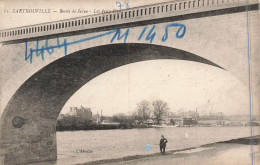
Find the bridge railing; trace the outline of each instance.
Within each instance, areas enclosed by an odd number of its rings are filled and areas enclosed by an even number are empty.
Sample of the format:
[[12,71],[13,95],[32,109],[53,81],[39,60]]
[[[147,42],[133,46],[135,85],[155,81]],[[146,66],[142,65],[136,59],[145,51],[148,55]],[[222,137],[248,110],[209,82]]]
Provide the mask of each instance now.
[[149,19],[153,19],[178,15],[195,12],[200,12],[196,9],[204,9],[211,10],[217,7],[223,8],[232,6],[241,5],[245,5],[245,0],[177,0],[170,2],[138,7],[125,10],[121,10],[113,12],[93,15],[77,18],[41,24],[9,29],[3,30],[0,31],[0,42],[7,41],[23,39],[35,37],[51,35],[56,34],[76,31],[81,30],[91,29],[101,27],[105,27],[111,25],[128,23],[132,22],[141,21]]

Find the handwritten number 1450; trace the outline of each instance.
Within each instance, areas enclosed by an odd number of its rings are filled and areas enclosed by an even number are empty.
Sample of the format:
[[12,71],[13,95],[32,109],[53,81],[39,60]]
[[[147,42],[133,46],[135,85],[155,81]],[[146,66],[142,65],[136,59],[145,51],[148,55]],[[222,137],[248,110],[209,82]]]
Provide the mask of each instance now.
[[[64,51],[64,55],[66,56],[67,54],[68,46],[92,40],[113,34],[112,39],[111,37],[110,43],[114,43],[114,40],[119,40],[123,39],[125,44],[127,39],[130,32],[130,31],[129,27],[125,32],[121,34],[121,29],[116,29],[90,37],[79,40],[68,42],[66,38],[61,43],[59,37],[57,37],[57,40],[55,45],[49,45],[48,39],[46,39],[44,44],[41,47],[39,41],[36,41],[36,47],[35,49],[31,48],[29,48],[29,54],[28,51],[28,44],[26,40],[25,45],[25,61],[30,61],[31,64],[33,61],[33,55],[35,54],[36,57],[41,57],[42,61],[46,60],[45,59],[45,53],[46,51],[49,55],[53,54],[55,49],[63,49]],[[166,42],[168,40],[169,36],[168,32],[170,27],[174,27],[178,28],[175,35],[176,38],[180,39],[184,37],[186,32],[186,27],[184,24],[176,23],[171,23],[166,25],[164,30],[164,34],[161,39],[162,42]],[[144,27],[142,31],[137,40],[139,41],[143,39],[148,42],[153,43],[154,38],[156,37],[156,33],[155,31],[156,25],[153,25],[148,31],[148,27]]]

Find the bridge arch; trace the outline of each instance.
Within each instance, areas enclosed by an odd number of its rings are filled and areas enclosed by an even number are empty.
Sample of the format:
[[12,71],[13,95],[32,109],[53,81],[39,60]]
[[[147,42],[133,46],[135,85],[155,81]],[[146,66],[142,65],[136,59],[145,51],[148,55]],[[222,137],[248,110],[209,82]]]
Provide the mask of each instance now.
[[70,97],[80,88],[90,80],[105,72],[118,67],[135,62],[160,59],[169,59],[193,61],[210,65],[223,69],[222,67],[208,60],[189,52],[173,48],[163,46],[147,44],[140,44],[133,43],[129,44],[113,44],[94,47],[78,51],[57,60],[44,67],[28,79],[16,92],[8,103],[2,115],[1,124],[1,148],[4,153],[4,161],[14,163],[12,164],[52,160],[57,160],[56,134],[56,119],[61,110]]

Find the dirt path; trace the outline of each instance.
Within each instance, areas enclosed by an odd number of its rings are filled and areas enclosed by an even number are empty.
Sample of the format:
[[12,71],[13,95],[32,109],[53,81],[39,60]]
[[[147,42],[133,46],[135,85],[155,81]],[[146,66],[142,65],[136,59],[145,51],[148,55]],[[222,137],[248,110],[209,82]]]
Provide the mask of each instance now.
[[[222,144],[214,144],[203,147],[199,147],[199,148],[182,151],[174,152],[169,152],[165,155],[157,154],[141,158],[136,157],[135,160],[132,156],[131,160],[118,160],[111,162],[97,162],[87,163],[83,165],[94,165],[98,164],[109,165],[252,165],[251,152],[251,145],[235,144],[230,144],[224,143]],[[260,162],[259,146],[254,145],[254,164],[259,164]]]

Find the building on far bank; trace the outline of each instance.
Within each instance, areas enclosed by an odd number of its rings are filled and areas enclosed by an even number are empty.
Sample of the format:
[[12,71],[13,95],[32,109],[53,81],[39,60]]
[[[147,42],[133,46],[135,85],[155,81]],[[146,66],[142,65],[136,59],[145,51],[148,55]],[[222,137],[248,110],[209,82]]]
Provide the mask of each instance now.
[[70,107],[70,110],[67,114],[67,115],[72,116],[83,118],[91,120],[92,118],[92,112],[90,108],[86,108],[82,106],[81,107],[77,108],[79,107]]
[[241,122],[237,121],[233,121],[229,123],[228,126],[243,126],[245,125]]
[[104,120],[99,124],[106,125],[119,125],[121,123],[117,122],[112,122],[108,120]]
[[173,119],[174,123],[174,125],[179,126],[190,126],[194,125],[198,123],[197,120],[191,117],[184,117],[182,118],[175,118]]
[[249,122],[244,125],[247,126],[252,126],[250,125],[255,126],[260,126],[259,122],[253,121],[251,122]]

